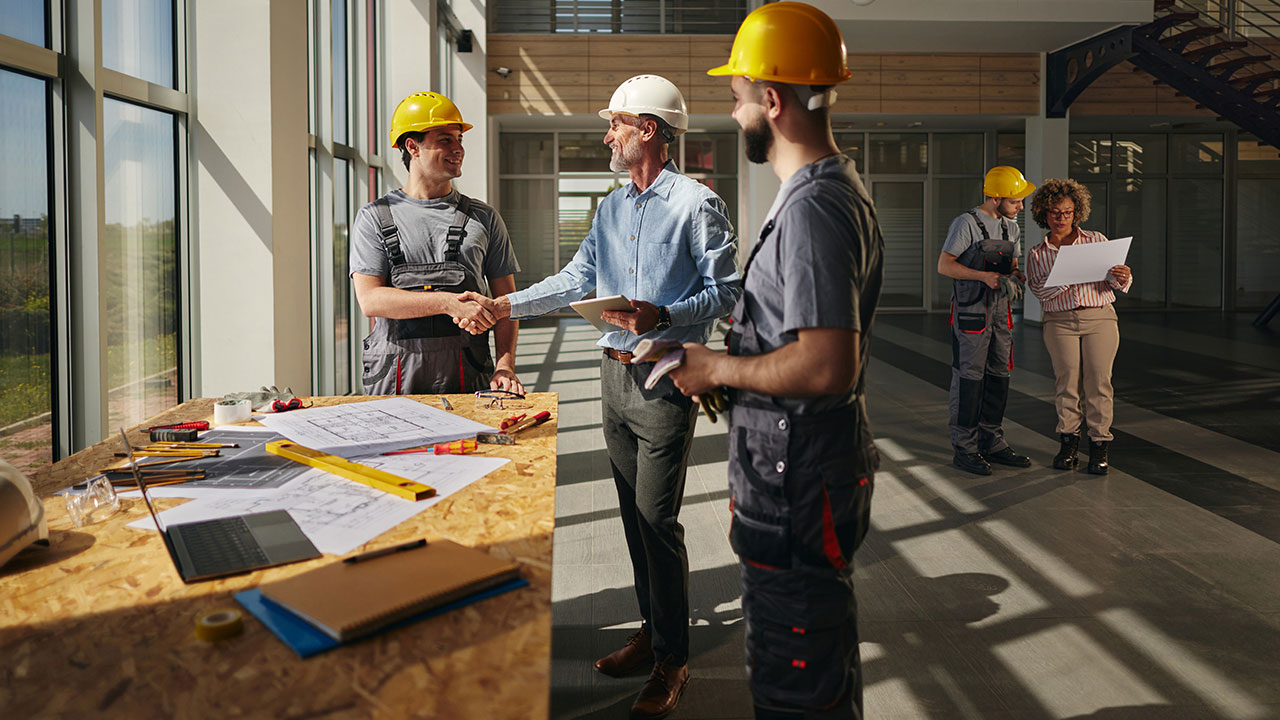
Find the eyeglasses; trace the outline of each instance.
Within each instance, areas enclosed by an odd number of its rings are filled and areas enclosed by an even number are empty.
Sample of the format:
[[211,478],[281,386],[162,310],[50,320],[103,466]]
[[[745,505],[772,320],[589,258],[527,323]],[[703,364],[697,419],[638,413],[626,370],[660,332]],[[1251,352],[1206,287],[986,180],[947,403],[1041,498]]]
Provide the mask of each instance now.
[[1074,209],[1067,209],[1061,210],[1051,209],[1046,212],[1050,217],[1067,218],[1073,217],[1075,213]]
[[486,390],[474,392],[477,399],[477,407],[488,409],[521,409],[531,407],[531,403],[525,399],[525,395],[507,390]]

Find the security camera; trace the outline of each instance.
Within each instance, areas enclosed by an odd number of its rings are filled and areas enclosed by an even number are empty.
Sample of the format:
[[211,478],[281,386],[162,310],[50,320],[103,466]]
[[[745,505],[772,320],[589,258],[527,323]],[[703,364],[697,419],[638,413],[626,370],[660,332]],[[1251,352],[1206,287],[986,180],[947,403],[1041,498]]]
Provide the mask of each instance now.
[[512,69],[504,66],[495,69],[495,72],[504,79],[509,78],[512,73]]

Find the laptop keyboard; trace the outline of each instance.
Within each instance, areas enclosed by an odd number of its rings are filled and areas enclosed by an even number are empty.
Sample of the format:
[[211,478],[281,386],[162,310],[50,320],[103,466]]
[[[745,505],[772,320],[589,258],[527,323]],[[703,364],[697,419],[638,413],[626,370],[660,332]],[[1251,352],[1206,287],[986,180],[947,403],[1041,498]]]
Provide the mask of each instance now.
[[184,525],[171,529],[181,533],[182,541],[192,561],[194,574],[198,576],[227,572],[232,572],[267,565],[268,558],[242,518],[232,517]]

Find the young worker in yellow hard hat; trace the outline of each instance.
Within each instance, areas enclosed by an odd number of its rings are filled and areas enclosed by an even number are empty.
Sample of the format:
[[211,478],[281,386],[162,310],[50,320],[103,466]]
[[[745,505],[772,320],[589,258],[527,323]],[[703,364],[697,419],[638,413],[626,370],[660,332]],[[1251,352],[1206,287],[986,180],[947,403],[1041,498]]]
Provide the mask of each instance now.
[[603,430],[618,495],[620,514],[630,557],[642,625],[623,647],[596,661],[596,670],[615,677],[641,671],[650,673],[632,708],[631,718],[662,718],[675,708],[688,681],[689,631],[688,564],[683,527],[678,520],[698,407],[664,378],[652,390],[644,385],[654,362],[632,362],[632,353],[641,339],[705,342],[715,321],[728,313],[741,292],[735,261],[737,246],[725,203],[710,188],[680,173],[669,157],[668,145],[689,126],[684,98],[674,83],[655,75],[639,75],[622,82],[599,115],[610,123],[603,142],[612,149],[611,170],[628,173],[631,180],[602,199],[588,234],[572,260],[557,274],[497,300],[493,307],[496,317],[527,317],[547,313],[580,299],[594,289],[601,298],[620,294],[631,300],[633,311],[607,311],[601,317],[618,328],[603,335],[598,344],[604,349],[600,374]]
[[983,203],[957,217],[951,224],[938,261],[938,273],[954,279],[951,314],[952,356],[952,379],[950,389],[950,437],[954,450],[953,464],[960,469],[980,475],[991,475],[990,462],[1016,467],[1031,467],[1030,459],[1014,451],[1005,439],[1002,425],[1012,368],[1012,301],[1021,296],[1024,279],[1017,266],[1020,249],[1020,229],[1015,219],[1023,207],[1023,200],[1036,189],[1016,168],[998,165],[985,174]]
[[762,6],[747,16],[737,34],[728,63],[708,73],[732,76],[733,116],[743,130],[750,161],[769,162],[782,184],[744,271],[744,296],[734,309],[728,355],[686,343],[684,365],[671,373],[680,390],[695,395],[723,385],[730,388],[729,474],[732,520],[729,541],[740,559],[749,681],[757,718],[860,718],[862,692],[852,566],[854,553],[867,533],[874,472],[878,466],[864,394],[870,335],[881,286],[884,243],[872,204],[852,160],[838,151],[828,118],[836,84],[849,79],[844,42],[835,23],[818,9],[800,3],[780,2]]
[[[449,99],[435,92],[419,92],[405,98],[394,111],[390,135],[392,147],[400,150],[409,178],[405,185],[360,209],[351,232],[350,271],[357,300],[366,316],[374,319],[373,330],[363,343],[363,384],[365,394],[413,394],[470,392],[491,387],[524,392],[514,370],[518,324],[509,320],[497,321],[482,305],[466,300],[463,292],[485,297],[514,291],[514,274],[519,268],[504,222],[491,206],[458,193],[450,183],[462,174],[463,133],[472,128]],[[488,331],[494,328],[497,365],[490,352]]]

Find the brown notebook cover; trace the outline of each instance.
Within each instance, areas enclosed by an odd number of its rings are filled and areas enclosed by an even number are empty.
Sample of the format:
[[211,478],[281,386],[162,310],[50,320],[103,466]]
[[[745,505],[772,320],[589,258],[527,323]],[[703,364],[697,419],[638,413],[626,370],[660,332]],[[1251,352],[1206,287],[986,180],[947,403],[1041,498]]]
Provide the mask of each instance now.
[[336,562],[290,578],[261,586],[260,591],[266,598],[298,615],[340,642],[347,642],[409,617],[518,577],[518,565],[494,557],[485,552],[445,540],[436,540],[422,547],[353,563]]

